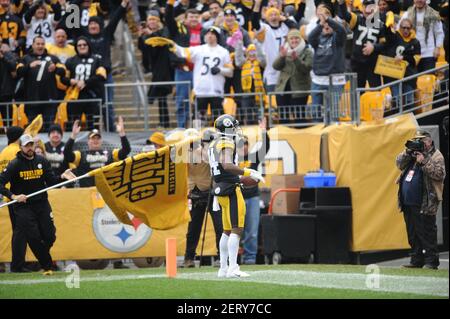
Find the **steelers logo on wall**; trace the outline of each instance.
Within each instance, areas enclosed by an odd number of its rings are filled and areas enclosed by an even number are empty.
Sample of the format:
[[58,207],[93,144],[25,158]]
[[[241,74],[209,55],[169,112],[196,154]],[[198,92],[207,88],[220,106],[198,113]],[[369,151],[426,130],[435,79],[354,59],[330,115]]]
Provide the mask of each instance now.
[[136,251],[147,243],[152,233],[152,229],[143,223],[137,218],[130,214],[129,217],[133,224],[132,226],[121,223],[106,204],[103,208],[95,209],[93,217],[93,227],[94,233],[98,241],[106,248],[113,252],[124,253]]

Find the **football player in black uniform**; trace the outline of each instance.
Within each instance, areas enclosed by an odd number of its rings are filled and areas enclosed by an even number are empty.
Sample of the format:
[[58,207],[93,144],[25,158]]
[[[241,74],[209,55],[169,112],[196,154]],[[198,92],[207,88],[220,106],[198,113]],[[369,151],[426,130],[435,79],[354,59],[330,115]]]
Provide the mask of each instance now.
[[353,45],[351,59],[351,63],[352,71],[357,73],[358,79],[358,87],[365,87],[367,80],[371,87],[376,87],[381,85],[381,77],[373,72],[377,61],[378,53],[383,50],[385,41],[385,29],[384,24],[381,18],[374,0],[363,0],[363,13],[359,14],[348,12],[345,0],[339,0],[339,7],[338,14],[341,19],[345,20],[353,31]]
[[248,275],[240,270],[237,261],[240,237],[244,227],[245,215],[246,209],[240,186],[240,176],[248,176],[257,181],[264,181],[263,177],[258,171],[246,168],[242,170],[238,165],[238,158],[236,146],[236,142],[239,137],[238,135],[239,123],[235,118],[230,115],[225,114],[218,117],[215,122],[214,126],[218,134],[217,138],[211,142],[208,152],[210,168],[213,179],[213,186],[212,191],[214,196],[213,205],[213,210],[222,210],[223,233],[219,242],[220,258],[220,268],[218,273],[218,277],[247,277]]

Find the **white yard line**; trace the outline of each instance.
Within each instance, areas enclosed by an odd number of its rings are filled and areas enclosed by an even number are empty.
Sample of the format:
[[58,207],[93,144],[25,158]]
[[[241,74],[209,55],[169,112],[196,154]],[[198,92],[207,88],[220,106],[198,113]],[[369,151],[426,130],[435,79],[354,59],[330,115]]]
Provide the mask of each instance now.
[[[176,277],[180,279],[201,280],[217,281],[224,280],[238,280],[243,282],[263,283],[290,286],[303,286],[320,288],[341,289],[368,290],[376,292],[407,293],[436,296],[449,296],[449,278],[419,276],[379,275],[379,285],[376,284],[376,279],[373,274],[369,275],[361,273],[342,273],[286,270],[262,270],[260,271],[249,271],[250,277],[239,279],[221,279],[216,277],[216,272],[207,272],[179,273]],[[81,274],[80,282],[93,282],[135,280],[157,278],[166,278],[166,274],[120,275],[103,276],[99,273],[94,276]],[[0,280],[0,286],[13,285],[24,285],[48,283],[65,283],[65,277],[60,277],[56,278],[29,279],[19,280]],[[369,289],[366,283],[369,283],[369,287],[374,287]],[[299,290],[299,297],[301,297],[301,290]]]

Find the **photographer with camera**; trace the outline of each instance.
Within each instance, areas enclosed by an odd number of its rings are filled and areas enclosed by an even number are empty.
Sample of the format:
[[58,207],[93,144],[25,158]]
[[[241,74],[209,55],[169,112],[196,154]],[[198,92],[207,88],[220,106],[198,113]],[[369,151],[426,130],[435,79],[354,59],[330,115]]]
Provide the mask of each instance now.
[[417,132],[414,138],[405,142],[406,149],[396,157],[396,165],[402,172],[397,182],[399,186],[398,198],[399,202],[399,207],[403,213],[407,231],[408,241],[412,249],[410,263],[402,267],[408,268],[418,268],[437,269],[439,265],[439,255],[437,243],[437,235],[436,216],[439,205],[442,200],[443,188],[443,184],[445,176],[445,165],[444,158],[441,152],[435,148],[434,143],[429,132],[421,130]]

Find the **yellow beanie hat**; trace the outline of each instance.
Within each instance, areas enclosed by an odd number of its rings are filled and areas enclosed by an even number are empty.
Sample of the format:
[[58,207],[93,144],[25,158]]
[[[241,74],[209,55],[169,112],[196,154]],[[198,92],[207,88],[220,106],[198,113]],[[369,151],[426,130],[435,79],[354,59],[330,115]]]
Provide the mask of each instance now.
[[166,142],[164,134],[161,132],[155,132],[150,136],[149,141],[152,143],[160,145],[166,145]]
[[272,7],[268,9],[267,10],[265,13],[266,19],[273,13],[275,12],[279,17],[281,15],[279,10],[277,8],[273,7]]

